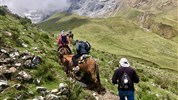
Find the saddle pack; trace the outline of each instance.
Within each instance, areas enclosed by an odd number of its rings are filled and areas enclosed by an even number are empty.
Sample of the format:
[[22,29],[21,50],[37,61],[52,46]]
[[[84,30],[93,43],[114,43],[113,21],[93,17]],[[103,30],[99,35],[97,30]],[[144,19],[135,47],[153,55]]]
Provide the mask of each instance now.
[[90,55],[86,54],[82,55],[80,58],[79,56],[78,63],[80,63],[80,64],[85,62],[87,58],[92,57]]

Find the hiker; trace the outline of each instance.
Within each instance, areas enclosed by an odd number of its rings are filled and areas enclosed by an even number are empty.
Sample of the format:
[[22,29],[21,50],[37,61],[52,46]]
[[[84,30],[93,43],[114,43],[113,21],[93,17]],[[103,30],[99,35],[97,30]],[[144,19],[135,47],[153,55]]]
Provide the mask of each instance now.
[[73,33],[70,29],[68,32],[69,39],[70,38],[74,39],[73,38]]
[[75,67],[74,66],[73,70],[78,71],[79,69],[78,63],[77,59],[81,56],[85,54],[89,54],[91,52],[89,52],[91,48],[91,44],[90,46],[89,42],[85,41],[87,42],[77,40],[75,41],[76,47],[76,52],[77,50],[76,55],[73,56],[72,60]]
[[63,29],[61,32],[61,33],[58,38],[58,46],[59,44],[58,50],[59,52],[59,49],[63,47],[67,47],[68,51],[69,49],[70,55],[72,52],[69,46],[70,41],[68,37],[66,35]]
[[118,69],[116,69],[113,75],[112,79],[112,83],[114,84],[118,84],[118,90],[120,98],[120,100],[126,100],[125,98],[127,98],[127,100],[135,100],[134,99],[134,83],[138,83],[139,82],[139,78],[136,72],[133,68],[131,68],[129,63],[127,59],[125,58],[121,58],[119,62],[120,66]]

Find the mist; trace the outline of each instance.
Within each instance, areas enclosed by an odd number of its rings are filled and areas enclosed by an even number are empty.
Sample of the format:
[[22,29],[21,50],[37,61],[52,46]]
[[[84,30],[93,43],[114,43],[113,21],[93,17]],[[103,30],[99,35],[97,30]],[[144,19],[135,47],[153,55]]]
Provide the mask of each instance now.
[[70,7],[70,2],[69,4],[68,0],[1,0],[1,5],[7,5],[8,7],[11,11],[12,12],[23,16],[23,14],[29,11],[41,11],[47,13],[53,12],[56,11],[62,11],[68,9],[69,5]]

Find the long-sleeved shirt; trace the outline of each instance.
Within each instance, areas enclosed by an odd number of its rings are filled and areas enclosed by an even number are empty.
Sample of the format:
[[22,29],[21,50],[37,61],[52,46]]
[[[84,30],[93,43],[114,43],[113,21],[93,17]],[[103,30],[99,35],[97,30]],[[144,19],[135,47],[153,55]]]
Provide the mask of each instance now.
[[[64,34],[60,34],[58,38],[58,44],[61,48],[61,46],[65,46],[65,45],[61,43],[61,41],[62,35],[66,35]],[[66,45],[68,46],[70,42],[70,41],[69,37],[65,37],[67,38],[67,42]]]
[[[113,75],[112,79],[112,83],[114,84],[118,84],[118,90],[130,90],[134,91],[134,83],[138,83],[139,82],[139,78],[136,72],[133,68],[129,67],[118,67],[120,68],[116,69]],[[127,89],[120,88],[119,86],[121,83],[120,84],[122,76],[124,73],[127,73],[131,80],[132,81],[131,86]]]

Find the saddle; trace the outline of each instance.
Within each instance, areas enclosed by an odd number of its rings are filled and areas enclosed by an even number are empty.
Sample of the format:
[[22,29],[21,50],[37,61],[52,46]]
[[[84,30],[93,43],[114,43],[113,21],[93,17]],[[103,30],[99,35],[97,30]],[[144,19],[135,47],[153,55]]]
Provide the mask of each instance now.
[[90,58],[92,56],[88,54],[85,54],[83,55],[77,59],[78,63],[81,64],[85,62],[87,58]]

